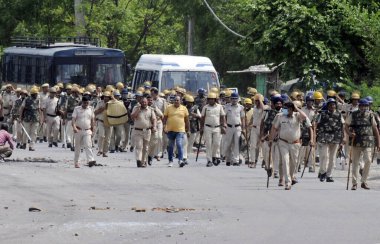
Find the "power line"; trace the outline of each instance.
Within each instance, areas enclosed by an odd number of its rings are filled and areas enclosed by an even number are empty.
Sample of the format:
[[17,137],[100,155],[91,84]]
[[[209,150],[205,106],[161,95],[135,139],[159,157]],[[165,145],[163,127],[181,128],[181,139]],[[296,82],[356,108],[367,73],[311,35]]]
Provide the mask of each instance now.
[[230,28],[225,24],[222,21],[215,13],[210,6],[206,0],[203,0],[203,1],[212,14],[219,23],[230,32],[237,36],[241,38],[246,38],[246,36],[244,36],[236,32]]

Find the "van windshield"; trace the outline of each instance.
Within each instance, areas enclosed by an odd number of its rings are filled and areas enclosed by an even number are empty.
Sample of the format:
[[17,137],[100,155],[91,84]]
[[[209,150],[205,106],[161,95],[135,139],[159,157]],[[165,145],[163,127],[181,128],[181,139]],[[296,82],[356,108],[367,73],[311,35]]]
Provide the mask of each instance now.
[[207,90],[209,88],[214,87],[218,87],[218,81],[217,76],[215,72],[199,71],[165,71],[162,73],[161,86],[161,90],[173,88],[177,86],[184,88],[189,92],[196,93],[199,88],[203,88]]

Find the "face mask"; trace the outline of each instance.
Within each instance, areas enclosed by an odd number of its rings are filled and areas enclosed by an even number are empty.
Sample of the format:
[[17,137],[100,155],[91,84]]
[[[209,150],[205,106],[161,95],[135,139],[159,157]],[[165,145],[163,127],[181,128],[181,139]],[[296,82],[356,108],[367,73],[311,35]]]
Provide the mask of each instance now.
[[287,116],[288,114],[288,109],[287,108],[283,108],[282,111],[283,115]]

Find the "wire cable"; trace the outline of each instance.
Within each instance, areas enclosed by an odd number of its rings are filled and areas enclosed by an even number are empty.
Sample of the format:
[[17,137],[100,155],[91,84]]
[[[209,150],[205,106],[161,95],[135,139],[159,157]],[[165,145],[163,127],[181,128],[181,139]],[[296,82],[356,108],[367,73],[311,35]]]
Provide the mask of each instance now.
[[222,21],[215,13],[210,6],[206,0],[203,0],[203,1],[216,20],[225,28],[230,32],[237,36],[241,38],[246,38],[246,36],[244,36],[236,32],[230,28],[225,24]]

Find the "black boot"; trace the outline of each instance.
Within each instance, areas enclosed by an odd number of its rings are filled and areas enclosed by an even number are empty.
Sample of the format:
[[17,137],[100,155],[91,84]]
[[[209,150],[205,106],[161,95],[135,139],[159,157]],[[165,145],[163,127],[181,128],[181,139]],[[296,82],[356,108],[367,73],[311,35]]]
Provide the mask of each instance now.
[[150,165],[151,167],[152,163],[152,157],[150,156],[148,156],[148,165]]

